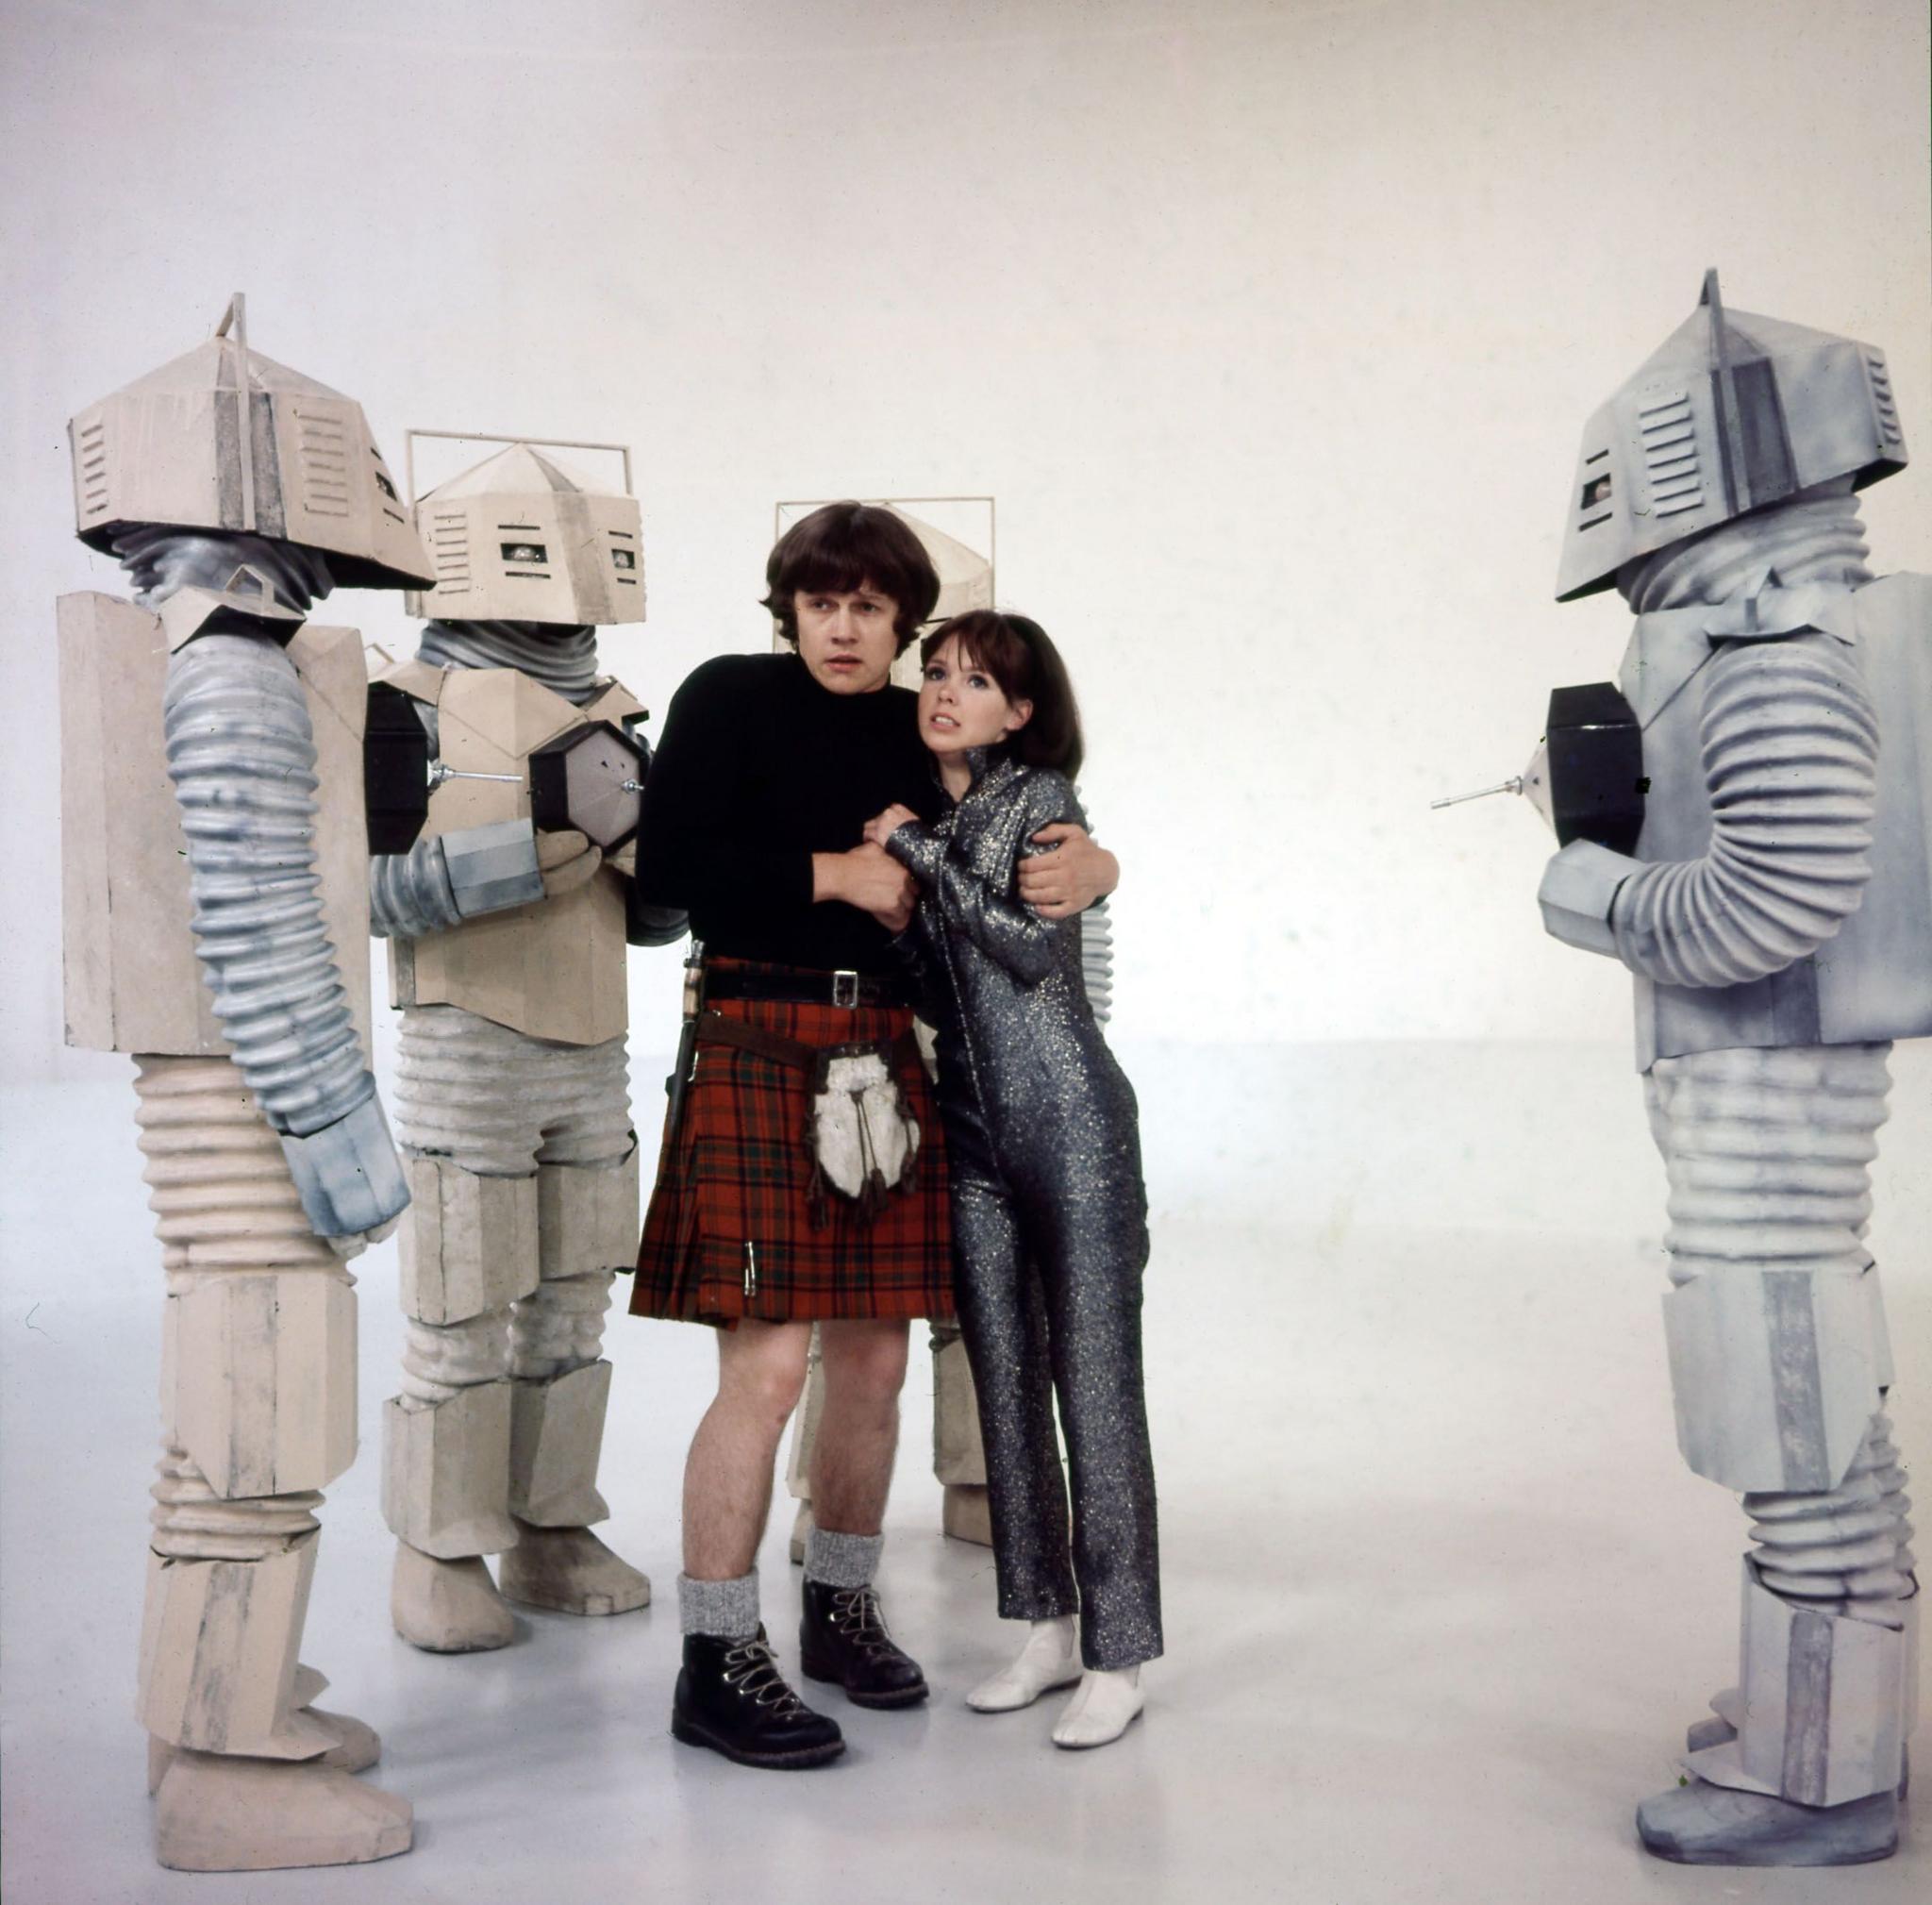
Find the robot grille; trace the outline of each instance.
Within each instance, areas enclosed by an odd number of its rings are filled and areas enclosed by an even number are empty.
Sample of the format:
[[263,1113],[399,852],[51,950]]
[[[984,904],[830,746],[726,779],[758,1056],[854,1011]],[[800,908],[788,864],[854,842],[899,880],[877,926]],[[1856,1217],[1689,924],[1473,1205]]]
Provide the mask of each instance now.
[[342,423],[335,417],[297,406],[291,407],[296,426],[296,458],[305,508],[313,514],[345,517],[350,514],[348,441]]
[[439,594],[447,595],[467,592],[471,585],[470,554],[466,517],[462,511],[432,511],[429,546],[436,576],[436,588]]
[[1882,433],[1890,443],[1903,443],[1903,437],[1885,359],[1880,353],[1868,352],[1866,358],[1869,382]]
[[81,493],[81,514],[84,520],[102,516],[108,509],[109,495],[104,423],[97,421],[83,427],[78,434],[77,456]]
[[1703,482],[1697,451],[1694,418],[1687,393],[1677,392],[1639,409],[1639,425],[1645,472],[1656,516],[1670,516],[1699,508],[1704,500]]

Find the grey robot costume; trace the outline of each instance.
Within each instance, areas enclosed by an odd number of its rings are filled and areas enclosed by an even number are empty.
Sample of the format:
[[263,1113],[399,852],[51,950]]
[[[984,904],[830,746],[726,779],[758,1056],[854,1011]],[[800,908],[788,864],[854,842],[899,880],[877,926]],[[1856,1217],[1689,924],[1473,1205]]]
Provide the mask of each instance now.
[[[921,968],[939,1038],[939,1098],[953,1176],[955,1278],[960,1319],[980,1398],[1001,1616],[1039,1621],[1080,1613],[1082,1664],[1092,1670],[1123,1670],[1161,1654],[1156,1495],[1141,1382],[1141,1299],[1148,1246],[1135,1097],[1091,1013],[1083,981],[1079,918],[1044,921],[1014,896],[1014,869],[1037,830],[1057,821],[1086,822],[1066,777],[988,750],[972,751],[973,784],[958,805],[933,824],[908,822],[892,832],[888,847],[923,887],[915,926],[899,943]],[[1072,1545],[1053,1418],[1057,1392],[1072,1470]]]

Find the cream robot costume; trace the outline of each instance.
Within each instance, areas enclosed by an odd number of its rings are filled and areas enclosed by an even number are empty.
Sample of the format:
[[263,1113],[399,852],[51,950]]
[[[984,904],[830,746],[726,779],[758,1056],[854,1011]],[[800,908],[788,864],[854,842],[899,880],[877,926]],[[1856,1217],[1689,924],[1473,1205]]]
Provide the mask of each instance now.
[[[639,1228],[638,1163],[626,1080],[625,946],[680,937],[685,916],[641,907],[629,874],[647,751],[627,733],[642,706],[597,669],[596,626],[643,620],[640,510],[632,496],[597,492],[531,443],[517,441],[414,505],[437,570],[433,608],[415,658],[384,670],[371,693],[372,787],[382,776],[377,746],[419,750],[370,872],[371,928],[390,940],[392,1001],[403,1012],[395,1111],[414,1204],[402,1234],[402,1300],[409,1321],[401,1393],[387,1408],[384,1512],[398,1542],[391,1608],[397,1633],[429,1651],[466,1651],[505,1646],[513,1630],[505,1598],[577,1614],[619,1613],[648,1602],[649,1581],[590,1531],[609,1512],[595,1483],[611,1371],[599,1352],[613,1274],[633,1262]],[[493,1584],[482,1556],[502,1555]]]
[[139,1126],[166,1275],[162,1385],[163,1450],[154,1495],[138,1713],[150,1736],[159,1861],[175,1868],[226,1870],[366,1862],[408,1848],[410,1806],[351,1777],[378,1755],[373,1731],[311,1705],[325,1682],[297,1657],[319,1543],[320,1491],[350,1464],[356,1450],[356,1297],[343,1261],[390,1229],[408,1197],[367,1065],[366,842],[360,796],[365,677],[358,634],[304,620],[331,586],[421,586],[430,570],[357,403],[247,348],[238,295],[214,339],[81,413],[71,423],[78,535],[119,557],[138,588],[137,603],[89,592],[59,601],[66,1007],[69,1043],[135,1055]]
[[1642,811],[1633,855],[1575,837],[1551,861],[1540,895],[1547,929],[1566,942],[1619,960],[1636,974],[1639,1063],[1670,1183],[1666,1328],[1680,1447],[1693,1471],[1742,1495],[1756,1549],[1743,1560],[1740,1681],[1690,1734],[1685,1781],[1639,1808],[1639,1832],[1650,1851],[1685,1863],[1823,1865],[1881,1859],[1892,1852],[1916,1683],[1917,1600],[1903,1478],[1884,1406],[1892,1377],[1876,1270],[1862,1243],[1891,1040],[1932,1033],[1932,577],[1871,577],[1854,490],[1902,468],[1907,453],[1881,352],[1851,341],[1723,308],[1713,272],[1699,309],[1589,424],[1576,476],[1557,594],[1566,600],[1615,584],[1637,615],[1621,681],[1641,737]]

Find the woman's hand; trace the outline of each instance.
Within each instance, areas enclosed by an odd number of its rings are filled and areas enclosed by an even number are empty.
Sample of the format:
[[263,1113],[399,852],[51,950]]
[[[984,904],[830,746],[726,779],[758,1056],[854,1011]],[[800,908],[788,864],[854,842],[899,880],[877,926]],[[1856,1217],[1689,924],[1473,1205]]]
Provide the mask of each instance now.
[[918,816],[910,808],[901,804],[892,804],[866,824],[861,836],[865,842],[883,848],[897,827],[909,822],[917,822]]

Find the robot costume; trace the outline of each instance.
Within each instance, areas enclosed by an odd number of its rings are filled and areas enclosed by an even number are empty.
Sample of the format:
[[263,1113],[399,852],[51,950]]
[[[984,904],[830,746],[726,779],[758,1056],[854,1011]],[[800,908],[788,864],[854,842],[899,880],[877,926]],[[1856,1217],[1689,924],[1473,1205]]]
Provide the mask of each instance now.
[[1915,1707],[1917,1600],[1904,1482],[1884,1407],[1892,1374],[1875,1268],[1862,1243],[1890,1041],[1932,1029],[1932,577],[1871,577],[1854,489],[1902,467],[1906,454],[1881,353],[1865,345],[1721,307],[1714,272],[1694,312],[1586,431],[1558,597],[1616,585],[1638,616],[1621,682],[1641,731],[1642,820],[1633,857],[1576,837],[1551,861],[1540,897],[1552,934],[1624,962],[1637,977],[1638,1057],[1670,1184],[1666,1326],[1680,1447],[1693,1471],[1742,1495],[1756,1549],[1742,1562],[1741,1680],[1690,1734],[1686,1781],[1639,1808],[1639,1832],[1653,1853],[1688,1863],[1828,1865],[1887,1857],[1897,1846],[1897,1798]]
[[[503,1597],[577,1614],[616,1613],[646,1604],[650,1583],[589,1532],[609,1512],[595,1484],[611,1366],[598,1355],[613,1274],[633,1256],[638,1228],[637,1150],[626,1089],[625,939],[659,944],[683,933],[683,914],[638,908],[627,871],[638,804],[603,792],[608,830],[545,877],[533,809],[541,761],[581,742],[608,758],[634,796],[649,753],[625,738],[642,706],[596,668],[596,621],[641,620],[638,506],[630,497],[597,493],[529,444],[517,442],[415,504],[438,570],[436,602],[475,619],[428,621],[414,659],[383,671],[375,693],[401,696],[439,762],[427,798],[419,756],[414,842],[370,861],[371,929],[390,940],[393,1003],[403,1011],[395,1112],[415,1205],[402,1238],[402,1298],[408,1324],[401,1394],[387,1408],[384,1515],[399,1540],[391,1608],[398,1633],[430,1651],[463,1651],[506,1645],[514,1630]],[[480,1558],[501,1552],[499,1588]]]
[[239,295],[211,341],[82,413],[71,425],[79,535],[118,556],[138,586],[137,605],[92,593],[60,601],[65,963],[69,1042],[135,1055],[139,1127],[167,1277],[162,1389],[164,1445],[156,1486],[137,1713],[150,1734],[158,1859],[173,1868],[228,1870],[368,1862],[409,1847],[411,1808],[351,1777],[378,1757],[372,1730],[311,1705],[326,1681],[297,1656],[319,1546],[320,1490],[349,1466],[356,1449],[356,1311],[345,1260],[391,1228],[408,1195],[367,1065],[365,836],[359,792],[365,674],[356,631],[307,624],[308,606],[338,582],[391,588],[425,582],[429,568],[357,404],[247,348]]
[[[1082,1663],[1090,1669],[1127,1668],[1161,1653],[1156,1496],[1141,1383],[1141,1296],[1148,1245],[1134,1095],[1098,1028],[1083,985],[1080,920],[1044,921],[1012,896],[1015,868],[1035,832],[1058,820],[1086,823],[1065,777],[989,750],[973,750],[971,789],[940,821],[902,825],[888,848],[922,884],[916,938],[939,1035],[939,1098],[952,1162],[957,1301],[979,1397],[1002,1617],[1041,1621],[1079,1612]],[[1067,1500],[1053,1422],[1057,1392],[1071,1467],[1074,1512],[1070,1556]]]

